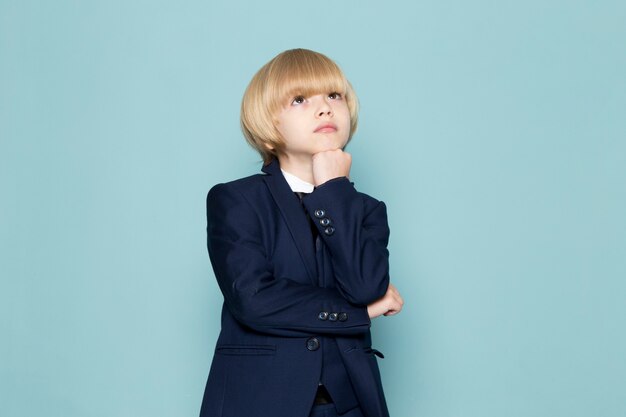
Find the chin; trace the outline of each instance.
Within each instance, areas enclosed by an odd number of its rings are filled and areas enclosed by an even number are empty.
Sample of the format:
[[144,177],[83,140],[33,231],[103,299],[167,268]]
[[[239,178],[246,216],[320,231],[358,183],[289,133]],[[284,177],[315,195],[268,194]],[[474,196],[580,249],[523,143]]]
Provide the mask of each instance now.
[[330,141],[326,141],[319,146],[320,150],[320,152],[325,151],[333,150],[342,149],[346,146],[347,142],[348,141],[334,140],[328,140]]
[[332,150],[342,149],[342,147],[336,146],[328,146],[326,147],[320,147],[316,153],[328,151],[334,151]]

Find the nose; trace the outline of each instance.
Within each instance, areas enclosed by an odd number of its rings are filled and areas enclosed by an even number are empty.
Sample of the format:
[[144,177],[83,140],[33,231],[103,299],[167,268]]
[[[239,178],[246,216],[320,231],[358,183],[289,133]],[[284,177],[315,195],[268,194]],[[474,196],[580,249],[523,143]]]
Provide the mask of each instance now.
[[318,104],[316,108],[316,113],[317,117],[331,116],[333,115],[332,108],[326,99],[325,95],[321,95],[317,97],[317,100]]

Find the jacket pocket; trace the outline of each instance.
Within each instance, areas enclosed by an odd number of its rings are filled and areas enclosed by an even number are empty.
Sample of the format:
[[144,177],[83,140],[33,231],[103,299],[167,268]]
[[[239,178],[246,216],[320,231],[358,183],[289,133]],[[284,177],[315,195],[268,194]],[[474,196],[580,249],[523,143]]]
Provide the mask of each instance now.
[[372,354],[382,359],[384,358],[384,356],[381,352],[376,349],[369,347],[370,348],[365,348],[364,351],[366,353]]
[[276,351],[276,346],[270,345],[218,345],[216,348],[216,354],[229,355],[249,356],[270,355],[274,355]]
[[343,352],[348,353],[359,351],[366,354],[374,355],[382,359],[384,356],[381,352],[376,349],[369,347],[360,348],[355,346],[348,349]]

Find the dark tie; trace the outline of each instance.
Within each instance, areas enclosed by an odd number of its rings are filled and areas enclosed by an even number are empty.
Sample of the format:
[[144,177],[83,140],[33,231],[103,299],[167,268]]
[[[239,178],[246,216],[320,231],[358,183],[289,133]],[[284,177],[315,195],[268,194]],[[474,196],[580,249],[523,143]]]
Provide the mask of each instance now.
[[[310,227],[312,232],[313,238],[314,244],[318,235],[318,231],[313,221],[306,211],[306,210],[303,204],[302,206],[305,212],[305,214],[309,222]],[[298,197],[301,204],[302,204],[302,200],[305,195],[309,194],[310,193],[298,192],[294,192],[294,194]]]

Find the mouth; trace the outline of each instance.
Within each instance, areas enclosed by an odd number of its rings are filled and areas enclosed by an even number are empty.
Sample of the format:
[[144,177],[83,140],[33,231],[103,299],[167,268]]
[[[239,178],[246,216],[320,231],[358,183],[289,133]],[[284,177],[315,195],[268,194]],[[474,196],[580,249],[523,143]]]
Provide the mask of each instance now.
[[321,125],[320,125],[316,128],[314,132],[317,133],[332,133],[337,131],[337,127],[335,124],[331,123],[325,123]]

